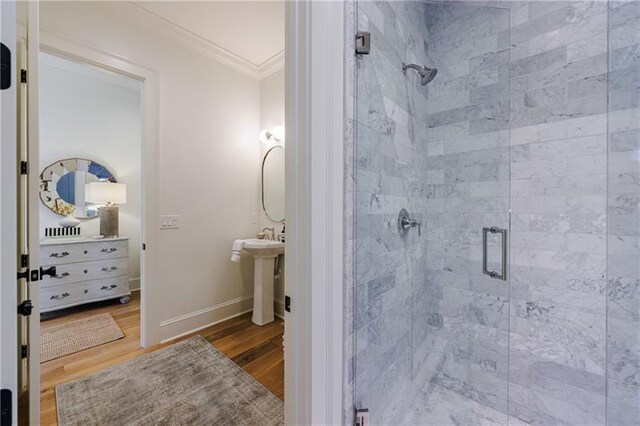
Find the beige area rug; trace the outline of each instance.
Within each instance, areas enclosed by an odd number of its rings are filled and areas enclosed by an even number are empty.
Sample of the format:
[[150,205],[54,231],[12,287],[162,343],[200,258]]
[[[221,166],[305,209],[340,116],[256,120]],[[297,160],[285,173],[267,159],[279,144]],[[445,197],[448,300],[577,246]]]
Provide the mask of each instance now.
[[284,423],[283,402],[265,388],[229,359],[215,349],[200,335],[83,378],[55,387],[59,426],[80,425],[115,425],[119,426],[166,425],[280,425]]
[[46,362],[67,355],[97,346],[123,338],[124,334],[110,314],[106,313],[55,325],[46,325],[46,322],[41,325],[41,362]]

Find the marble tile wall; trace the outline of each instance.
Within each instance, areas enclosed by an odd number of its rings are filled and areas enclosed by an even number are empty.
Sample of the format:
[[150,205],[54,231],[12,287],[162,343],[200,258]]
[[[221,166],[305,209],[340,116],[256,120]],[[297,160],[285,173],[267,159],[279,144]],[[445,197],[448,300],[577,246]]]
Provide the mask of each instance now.
[[[350,343],[345,346],[345,392],[381,415],[377,419],[399,421],[401,412],[411,413],[402,419],[410,423],[468,423],[473,419],[496,424],[522,424],[563,424],[596,425],[640,424],[640,164],[639,53],[640,2],[575,1],[438,3],[358,1],[356,18],[346,25],[372,32],[373,51],[370,57],[354,59],[350,37],[347,41],[347,103],[358,101],[346,130],[348,246],[354,257],[345,261],[345,291],[356,313],[344,312]],[[479,276],[479,227],[509,224],[503,213],[511,207],[510,282],[506,284]],[[396,210],[405,206],[426,222],[424,239],[397,240],[395,232]],[[438,77],[425,89],[397,72],[398,61],[424,62],[439,68]],[[345,408],[345,424],[352,421],[352,403]],[[356,16],[353,3],[347,15]]]
[[640,425],[640,101],[640,2],[615,2],[609,3],[609,64],[608,87],[609,100],[608,133],[609,138],[608,155],[608,193],[607,216],[608,237],[607,254],[608,281],[607,296],[607,352],[606,367],[607,389],[607,420],[610,425]]

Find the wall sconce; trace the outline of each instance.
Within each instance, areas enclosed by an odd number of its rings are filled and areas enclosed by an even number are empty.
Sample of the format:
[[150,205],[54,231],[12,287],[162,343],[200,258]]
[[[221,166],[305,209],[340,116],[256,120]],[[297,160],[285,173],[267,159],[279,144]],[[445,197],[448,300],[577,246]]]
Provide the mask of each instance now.
[[275,142],[275,143],[283,141],[285,136],[285,131],[284,126],[280,125],[275,125],[271,131],[267,130],[261,131],[259,138],[262,143],[267,144],[271,142]]

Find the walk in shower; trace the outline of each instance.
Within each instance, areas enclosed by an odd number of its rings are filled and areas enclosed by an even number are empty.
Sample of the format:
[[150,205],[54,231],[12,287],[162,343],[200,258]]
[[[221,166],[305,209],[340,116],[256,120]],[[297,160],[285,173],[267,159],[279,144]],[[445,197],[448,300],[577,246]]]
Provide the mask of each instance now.
[[347,218],[353,218],[353,233],[348,232],[347,293],[352,292],[353,312],[348,312],[348,392],[353,398],[346,410],[346,421],[357,410],[368,410],[370,424],[497,425],[640,425],[640,1],[511,2],[383,1],[357,0],[350,9],[354,33],[366,34],[371,45],[360,48],[347,72],[348,107],[354,112],[347,133]]

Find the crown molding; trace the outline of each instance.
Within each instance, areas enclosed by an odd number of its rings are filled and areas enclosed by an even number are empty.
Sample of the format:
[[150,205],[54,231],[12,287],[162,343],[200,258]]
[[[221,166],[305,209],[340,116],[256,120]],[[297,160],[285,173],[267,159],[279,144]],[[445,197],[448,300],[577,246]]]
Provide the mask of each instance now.
[[155,28],[163,34],[168,37],[179,43],[190,50],[228,66],[249,76],[258,80],[262,80],[280,69],[284,68],[284,49],[260,64],[256,64],[198,35],[176,23],[165,18],[147,9],[142,5],[130,1],[129,4],[135,7],[140,11],[153,18],[156,24]]
[[285,52],[286,51],[282,50],[264,62],[260,66],[260,80],[264,79],[276,72],[284,68],[285,64]]

